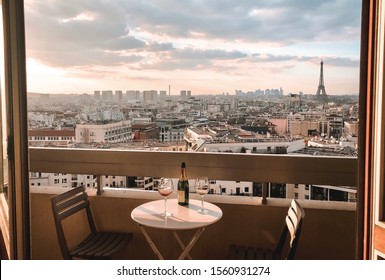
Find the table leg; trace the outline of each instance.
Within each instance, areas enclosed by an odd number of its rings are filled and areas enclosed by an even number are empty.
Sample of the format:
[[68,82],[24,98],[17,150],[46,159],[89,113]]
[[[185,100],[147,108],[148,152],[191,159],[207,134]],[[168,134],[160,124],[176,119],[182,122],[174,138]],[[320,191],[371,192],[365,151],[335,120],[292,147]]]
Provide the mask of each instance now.
[[[186,247],[185,246],[181,240],[179,236],[176,231],[173,231],[173,234],[176,239],[177,240],[179,244],[182,249],[183,250],[185,250]],[[191,260],[192,260],[191,256],[189,255],[191,254],[187,254],[187,257]],[[181,252],[183,253],[183,251]]]
[[[184,245],[177,232],[173,230],[173,234],[182,249],[182,253],[181,254],[178,258],[178,260],[182,260],[186,258],[186,255],[190,260],[192,259],[189,253],[192,248],[199,238],[205,229],[205,227],[197,229],[197,230],[192,237],[188,243],[187,246]],[[162,255],[157,247],[145,229],[145,227],[139,224],[139,227],[153,251],[160,260],[164,260],[163,256]]]
[[182,260],[186,258],[187,255],[189,259],[191,259],[191,255],[190,257],[189,252],[194,245],[197,241],[205,229],[205,227],[201,227],[203,228],[199,228],[192,237],[186,247],[184,245],[179,237],[179,236],[176,231],[173,231],[174,235],[177,240],[179,244],[182,248],[183,250],[181,254],[178,259],[178,260]]
[[153,241],[152,240],[146,231],[144,226],[143,226],[139,224],[139,228],[140,228],[142,232],[149,244],[153,251],[160,260],[164,260],[164,259],[160,252]]

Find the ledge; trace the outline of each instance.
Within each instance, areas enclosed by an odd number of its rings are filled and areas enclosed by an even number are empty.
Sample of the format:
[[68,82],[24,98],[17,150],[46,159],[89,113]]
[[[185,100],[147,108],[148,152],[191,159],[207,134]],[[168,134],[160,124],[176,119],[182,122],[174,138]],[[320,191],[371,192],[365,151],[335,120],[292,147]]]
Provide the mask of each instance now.
[[[235,196],[210,194],[205,196],[204,200],[212,203],[219,204],[250,205],[265,207],[265,206],[280,207],[287,207],[290,205],[291,199],[274,198],[268,198],[266,204],[262,204],[262,197]],[[100,195],[96,195],[96,189],[89,188],[87,192],[90,197],[95,196],[99,197],[135,199],[144,200],[155,200],[162,199],[156,191],[148,191],[133,189],[105,188],[103,193]],[[305,200],[299,200],[303,208],[312,209],[337,210],[344,211],[356,211],[356,203],[349,202],[327,201]],[[30,193],[47,194],[51,194],[53,195],[61,193],[69,189],[68,188],[47,186],[30,186]],[[201,198],[199,194],[191,193],[190,198],[199,200]],[[176,194],[175,191],[169,198],[176,198]]]
[[357,158],[341,157],[329,157],[294,155],[270,155],[248,154],[173,152],[136,151],[124,150],[76,149],[42,148],[29,148],[30,160],[30,171],[52,173],[103,175],[164,177],[163,176],[175,178],[179,177],[180,167],[180,162],[186,162],[189,177],[194,178],[204,174],[210,178],[221,180],[279,183],[314,184],[352,186],[357,186]]

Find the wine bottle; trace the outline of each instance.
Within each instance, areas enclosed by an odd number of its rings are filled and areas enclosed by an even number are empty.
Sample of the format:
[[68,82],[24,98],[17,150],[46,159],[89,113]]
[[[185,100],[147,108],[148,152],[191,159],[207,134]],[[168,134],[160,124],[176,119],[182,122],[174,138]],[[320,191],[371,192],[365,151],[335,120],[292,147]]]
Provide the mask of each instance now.
[[189,203],[189,182],[187,177],[186,166],[185,162],[182,162],[181,167],[181,173],[180,178],[178,182],[178,204],[181,205],[188,205]]

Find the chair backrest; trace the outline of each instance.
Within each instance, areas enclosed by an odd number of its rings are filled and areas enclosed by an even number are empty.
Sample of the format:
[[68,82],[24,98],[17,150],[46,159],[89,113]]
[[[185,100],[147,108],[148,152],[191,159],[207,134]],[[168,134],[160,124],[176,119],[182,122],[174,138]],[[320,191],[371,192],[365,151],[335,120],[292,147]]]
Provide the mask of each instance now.
[[64,258],[70,259],[68,246],[62,223],[62,221],[76,213],[85,210],[87,215],[87,219],[91,233],[95,233],[97,232],[90,208],[90,205],[86,191],[84,186],[80,186],[58,195],[52,197],[51,200],[52,207],[55,225],[61,252]]
[[[282,233],[279,241],[275,250],[275,253],[285,259],[294,259],[295,254],[297,247],[302,228],[302,223],[304,216],[305,218],[305,213],[303,209],[299,203],[294,199],[293,199],[289,208],[287,214],[285,218],[285,222],[286,224]],[[283,249],[286,242],[287,236],[290,233],[290,237],[287,254],[284,257],[282,254]]]

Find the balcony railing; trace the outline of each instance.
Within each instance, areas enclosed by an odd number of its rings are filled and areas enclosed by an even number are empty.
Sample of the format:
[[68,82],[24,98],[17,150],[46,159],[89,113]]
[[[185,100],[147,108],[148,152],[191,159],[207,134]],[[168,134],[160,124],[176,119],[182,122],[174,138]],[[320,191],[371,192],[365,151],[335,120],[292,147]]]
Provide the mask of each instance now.
[[[357,158],[311,157],[307,156],[207,153],[130,151],[122,150],[63,149],[57,148],[30,148],[30,171],[36,172],[128,176],[159,177],[163,176],[178,177],[182,160],[187,163],[189,177],[193,178],[203,174],[213,179],[261,182],[276,182],[331,185],[356,186]],[[192,252],[193,257],[197,259],[222,259],[226,257],[229,244],[234,243],[255,246],[262,246],[274,243],[282,228],[282,220],[289,204],[288,200],[270,198],[265,205],[261,205],[261,198],[209,195],[206,199],[220,206],[224,214],[220,221],[207,229]],[[355,203],[331,202],[301,201],[307,214],[298,251],[298,259],[353,259],[355,251]],[[93,212],[100,230],[109,230],[130,231],[134,233],[134,238],[125,254],[120,258],[129,259],[151,259],[155,257],[136,224],[130,219],[129,214],[134,208],[144,202],[160,198],[156,192],[146,192],[131,190],[119,190],[111,189],[98,196],[93,190],[89,192]],[[52,194],[64,191],[60,188],[31,187],[31,234],[33,259],[56,259],[61,258],[49,203]],[[160,249],[168,257],[173,258],[176,248],[166,246],[174,243],[167,232],[151,232],[162,245]],[[78,235],[75,231],[79,229],[79,222],[75,221],[71,229],[73,238]],[[183,239],[189,238],[189,232],[182,234]],[[198,195],[192,194],[192,199],[199,199]],[[333,250],[324,250],[333,246]]]
[[125,150],[71,149],[51,148],[29,148],[30,160],[30,172],[81,174],[129,176],[139,176],[160,177],[164,176],[177,178],[179,175],[181,162],[186,162],[189,177],[193,178],[204,175],[212,179],[223,180],[281,183],[357,186],[357,158],[351,157],[337,157],[271,154],[267,155],[255,154],[198,153],[190,152],[135,151]]

